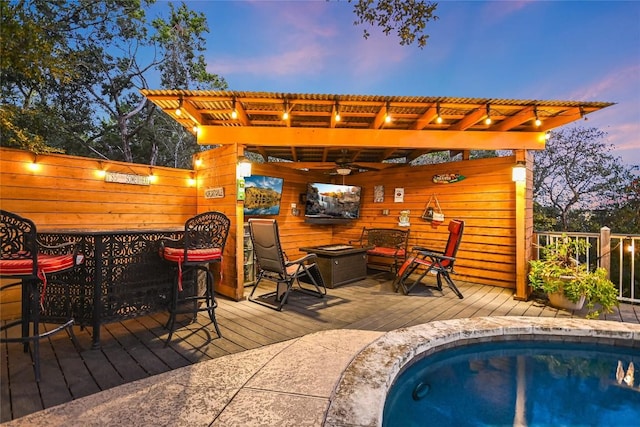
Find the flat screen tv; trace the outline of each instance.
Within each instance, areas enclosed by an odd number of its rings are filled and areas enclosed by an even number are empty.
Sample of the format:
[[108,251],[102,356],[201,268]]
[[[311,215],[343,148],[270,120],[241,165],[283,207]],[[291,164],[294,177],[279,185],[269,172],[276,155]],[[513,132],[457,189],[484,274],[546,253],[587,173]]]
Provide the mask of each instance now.
[[305,211],[305,217],[307,222],[316,223],[334,223],[358,218],[360,213],[361,195],[361,187],[357,186],[319,183],[308,183],[307,188]]
[[259,216],[278,215],[280,210],[280,204],[283,187],[283,178],[255,175],[245,178],[245,190],[244,215],[251,216]]

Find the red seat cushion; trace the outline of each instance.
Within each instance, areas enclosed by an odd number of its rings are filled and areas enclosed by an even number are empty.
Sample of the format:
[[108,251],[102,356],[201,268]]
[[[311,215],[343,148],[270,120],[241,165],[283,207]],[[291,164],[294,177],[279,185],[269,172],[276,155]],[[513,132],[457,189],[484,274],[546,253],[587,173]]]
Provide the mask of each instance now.
[[[40,303],[43,307],[47,284],[47,279],[46,274],[54,273],[66,270],[82,262],[83,257],[76,258],[74,254],[56,255],[52,255],[38,254],[37,260],[38,264],[37,269],[37,276],[42,282],[42,289],[40,297]],[[33,259],[2,259],[0,262],[0,274],[4,275],[21,276],[28,276],[33,274]]]
[[[186,262],[205,262],[219,260],[222,258],[222,252],[220,248],[208,248],[204,249],[193,249],[187,251],[187,258]],[[165,260],[181,263],[185,262],[184,257],[184,248],[177,248],[165,247],[162,256]]]
[[[75,262],[73,254],[59,255],[50,255],[38,254],[38,275],[41,272],[46,274],[53,273],[65,270],[74,266]],[[33,263],[32,259],[2,259],[0,262],[0,274],[5,275],[25,276],[33,273]]]
[[160,254],[163,259],[172,262],[176,262],[178,265],[178,288],[181,293],[183,291],[182,280],[182,266],[184,262],[197,263],[204,263],[222,259],[222,250],[219,248],[193,249],[187,251],[187,261],[184,260],[184,248],[180,248],[164,247],[164,251]]
[[405,249],[400,249],[385,247],[376,247],[367,251],[368,255],[388,257],[405,257]]

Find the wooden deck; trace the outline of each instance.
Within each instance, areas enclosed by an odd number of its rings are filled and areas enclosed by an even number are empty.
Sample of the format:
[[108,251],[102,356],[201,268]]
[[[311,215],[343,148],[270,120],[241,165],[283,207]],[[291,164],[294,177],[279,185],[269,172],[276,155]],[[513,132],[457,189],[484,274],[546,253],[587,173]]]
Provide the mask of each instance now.
[[[388,276],[384,273],[376,273],[364,280],[328,290],[328,295],[322,299],[298,293],[293,294],[281,313],[248,301],[237,302],[218,297],[219,307],[216,312],[223,338],[217,339],[214,332],[207,337],[208,328],[199,328],[197,323],[177,330],[170,346],[164,347],[166,313],[161,313],[102,326],[101,349],[91,350],[91,329],[74,328],[82,349],[77,349],[65,333],[57,334],[41,345],[42,380],[39,384],[35,382],[29,353],[23,353],[21,344],[1,344],[0,421],[4,422],[46,408],[126,383],[191,364],[297,337],[322,330],[337,329],[354,329],[386,331],[436,320],[485,316],[583,317],[583,313],[573,313],[556,310],[537,300],[523,302],[514,300],[512,290],[457,281],[465,299],[459,300],[448,287],[443,293],[422,287],[409,296],[394,293]],[[606,320],[640,323],[640,305],[622,304],[615,314],[606,316]],[[198,321],[207,323],[203,315]]]

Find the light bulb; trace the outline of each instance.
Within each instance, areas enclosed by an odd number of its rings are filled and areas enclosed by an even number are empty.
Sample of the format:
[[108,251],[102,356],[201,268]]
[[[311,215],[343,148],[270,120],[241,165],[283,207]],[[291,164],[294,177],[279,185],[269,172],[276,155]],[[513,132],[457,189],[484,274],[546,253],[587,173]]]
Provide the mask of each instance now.
[[335,121],[338,122],[341,120],[341,117],[339,113],[336,113],[335,116]]
[[289,113],[285,111],[286,112],[283,112],[282,116],[283,120],[288,120],[289,118]]
[[443,120],[441,116],[439,114],[436,119],[436,123],[438,124],[442,124]]
[[489,117],[488,116],[485,120],[485,124],[488,125],[490,125],[492,123],[492,119]]
[[238,115],[238,113],[236,109],[234,109],[231,114],[231,118],[233,119],[237,119]]

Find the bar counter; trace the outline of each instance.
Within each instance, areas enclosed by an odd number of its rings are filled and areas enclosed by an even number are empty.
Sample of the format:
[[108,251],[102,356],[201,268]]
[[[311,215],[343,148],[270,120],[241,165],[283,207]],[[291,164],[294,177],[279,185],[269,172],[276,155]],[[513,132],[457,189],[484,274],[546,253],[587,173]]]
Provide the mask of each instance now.
[[78,241],[81,246],[79,251],[85,255],[84,264],[64,278],[65,285],[52,285],[47,287],[45,309],[42,314],[43,321],[63,319],[70,310],[78,324],[92,326],[93,335],[92,348],[100,348],[100,325],[166,310],[171,295],[170,290],[174,275],[171,265],[163,261],[158,253],[160,240],[166,238],[176,239],[181,238],[184,232],[184,226],[153,229],[90,230],[82,229],[43,229],[38,231],[38,237],[44,244],[51,245],[68,241]]

